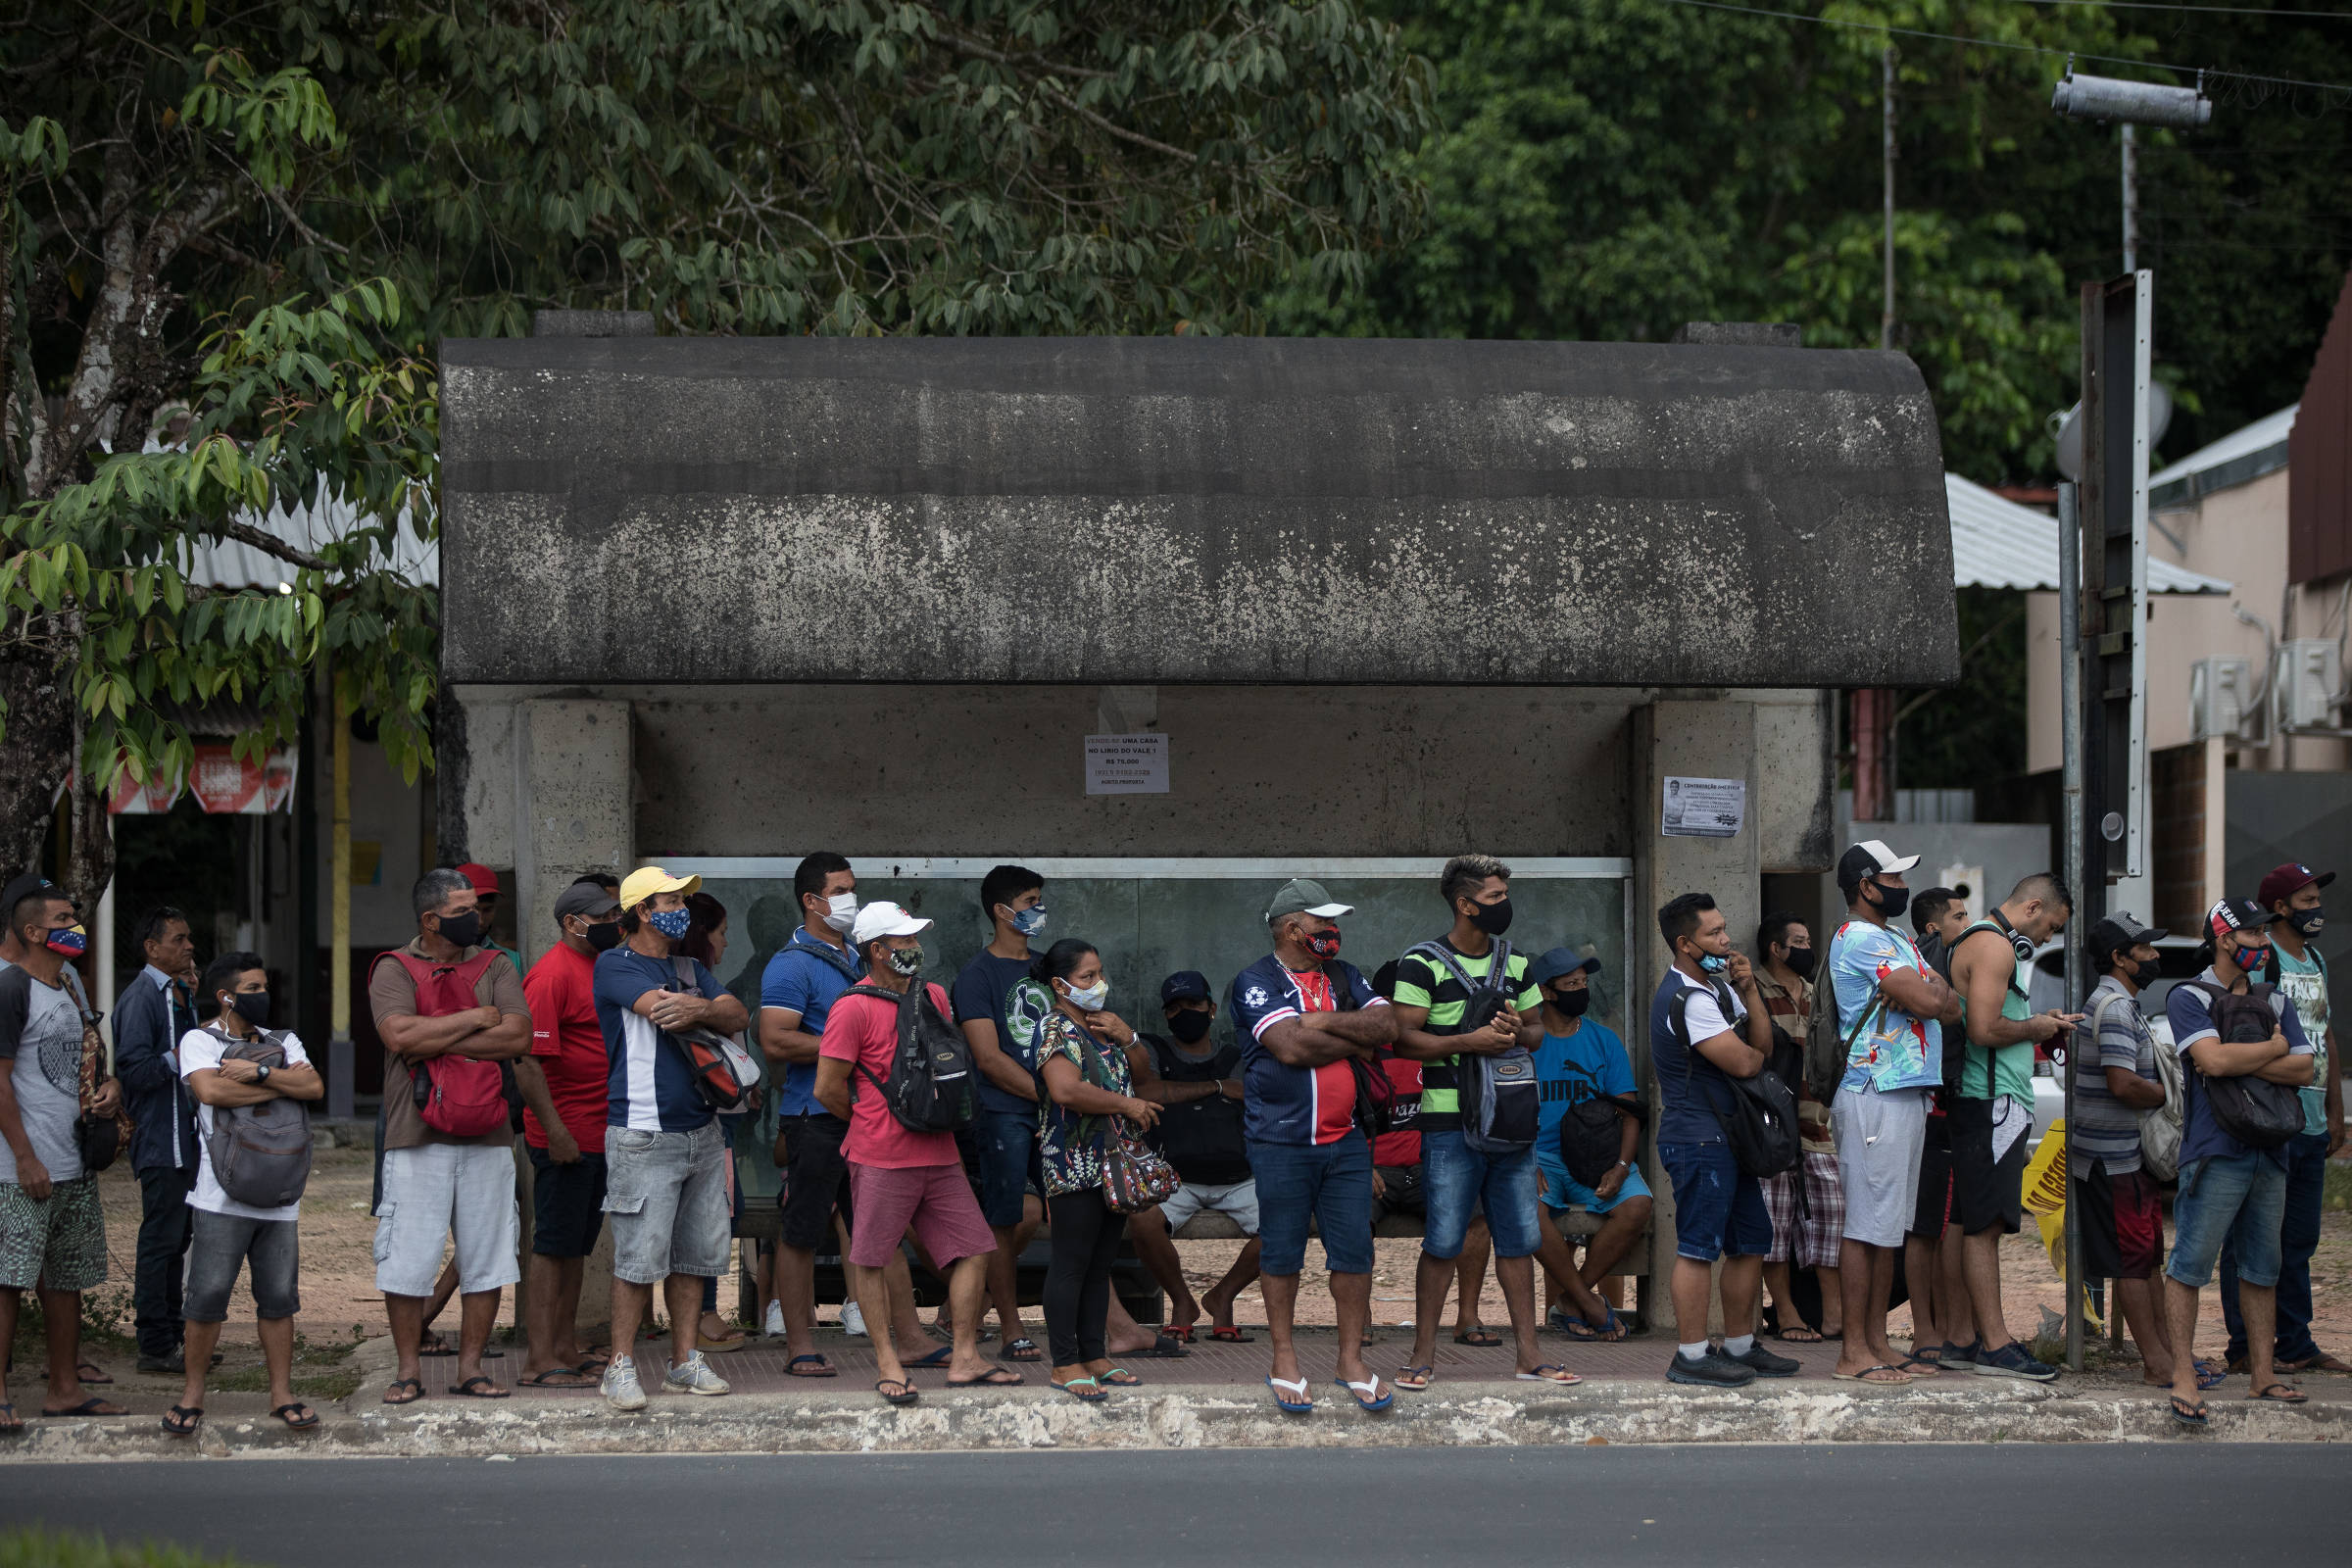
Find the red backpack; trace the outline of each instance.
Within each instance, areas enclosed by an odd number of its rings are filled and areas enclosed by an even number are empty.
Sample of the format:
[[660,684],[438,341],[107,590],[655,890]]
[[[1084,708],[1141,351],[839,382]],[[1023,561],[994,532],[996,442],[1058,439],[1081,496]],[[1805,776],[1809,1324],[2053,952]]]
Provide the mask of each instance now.
[[[409,1064],[416,1109],[427,1128],[454,1137],[475,1137],[507,1127],[510,1113],[504,1091],[504,1076],[497,1062],[449,1054]],[[420,958],[402,949],[380,955],[378,960],[396,959],[409,971],[415,986],[416,1014],[428,1017],[449,1015],[481,1006],[474,987],[499,954],[487,949],[460,965]]]

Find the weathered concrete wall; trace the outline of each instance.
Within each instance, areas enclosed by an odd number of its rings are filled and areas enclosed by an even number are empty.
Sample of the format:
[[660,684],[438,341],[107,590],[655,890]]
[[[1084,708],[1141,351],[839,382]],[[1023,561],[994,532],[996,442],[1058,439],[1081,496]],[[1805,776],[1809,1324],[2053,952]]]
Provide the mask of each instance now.
[[1754,692],[1757,803],[1758,861],[1765,872],[1799,872],[1832,867],[1841,848],[1834,843],[1836,693],[1818,689]]
[[1901,355],[1717,345],[1200,339],[572,339],[448,341],[443,350],[445,674],[457,682],[1210,682],[1753,686],[1948,683],[1957,673],[1949,543],[1936,425],[1917,368]]
[[517,704],[514,717],[515,790],[511,804],[516,883],[525,902],[517,913],[517,932],[527,956],[535,959],[559,939],[551,907],[557,892],[584,873],[628,865],[634,855],[631,767],[633,735],[631,707],[624,701],[544,698]]
[[[1082,738],[1102,722],[1102,690],[1094,687],[825,686],[600,688],[596,695],[631,713],[636,802],[633,843],[645,856],[796,855],[820,845],[854,853],[1033,856],[1443,855],[1485,844],[1522,855],[1629,855],[1625,733],[1632,693],[1589,688],[1164,687],[1156,694],[1155,726],[1170,737],[1169,794],[1088,797],[1084,792]],[[474,844],[514,842],[514,802],[488,781],[497,768],[477,755],[468,801]],[[475,737],[509,733],[514,707],[534,707],[531,688],[455,687]],[[536,760],[531,774],[570,788]],[[614,790],[608,766],[596,788]]]

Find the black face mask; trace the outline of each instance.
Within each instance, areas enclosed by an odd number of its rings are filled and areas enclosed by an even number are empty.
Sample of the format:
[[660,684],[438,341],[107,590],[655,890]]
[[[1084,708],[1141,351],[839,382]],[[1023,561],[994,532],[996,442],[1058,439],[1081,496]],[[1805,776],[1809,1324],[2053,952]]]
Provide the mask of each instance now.
[[257,1029],[267,1029],[270,1014],[271,997],[268,992],[258,993],[238,993],[231,996],[230,1000],[236,1013],[247,1023]]
[[585,940],[594,951],[600,953],[610,951],[619,945],[621,938],[617,919],[587,924],[584,933]]
[[1583,1015],[1590,1005],[1591,994],[1589,988],[1567,991],[1558,991],[1551,993],[1550,1000],[1555,1008],[1565,1016],[1573,1018]]
[[1490,905],[1474,905],[1472,920],[1477,929],[1490,936],[1500,936],[1506,933],[1512,922],[1514,910],[1508,897]]
[[1875,894],[1877,906],[1885,917],[1890,922],[1900,917],[1907,910],[1910,894],[1908,888],[1890,888],[1875,882],[1867,884],[1870,891]]
[[2289,910],[2284,917],[2286,922],[2301,936],[2307,939],[2317,935],[2325,926],[2324,907],[2313,907],[2308,909]]
[[1208,1012],[1188,1008],[1172,1014],[1168,1019],[1170,1031],[1177,1042],[1188,1045],[1197,1044],[1207,1036],[1211,1023],[1211,1016]]
[[478,909],[469,909],[462,913],[439,918],[439,936],[461,949],[470,948],[478,943],[482,929],[481,918]]
[[1818,959],[1817,950],[1808,947],[1800,949],[1793,948],[1788,951],[1785,961],[1788,967],[1801,979],[1809,980],[1813,977]]

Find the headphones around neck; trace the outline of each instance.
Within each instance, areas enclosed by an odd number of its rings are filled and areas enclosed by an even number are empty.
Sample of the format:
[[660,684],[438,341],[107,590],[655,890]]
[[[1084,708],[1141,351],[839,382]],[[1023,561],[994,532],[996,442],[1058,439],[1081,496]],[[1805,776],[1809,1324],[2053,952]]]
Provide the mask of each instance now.
[[1990,917],[2003,932],[2007,933],[2017,959],[2022,962],[2031,960],[2034,952],[2035,944],[2013,926],[1997,905],[1990,911]]

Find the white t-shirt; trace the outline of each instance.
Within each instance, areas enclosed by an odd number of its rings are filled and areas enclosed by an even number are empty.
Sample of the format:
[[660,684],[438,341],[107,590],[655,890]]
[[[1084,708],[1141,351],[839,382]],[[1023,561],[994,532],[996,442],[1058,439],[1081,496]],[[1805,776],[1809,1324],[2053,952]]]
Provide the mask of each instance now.
[[[194,1207],[220,1214],[266,1221],[291,1221],[299,1218],[300,1200],[273,1209],[240,1203],[227,1199],[212,1168],[208,1143],[213,1127],[214,1106],[197,1103],[199,1165],[196,1184],[187,1201]],[[207,1027],[188,1031],[181,1039],[178,1055],[183,1079],[191,1078],[196,1071],[220,1068],[228,1042]],[[298,1037],[289,1031],[280,1038],[288,1067],[310,1065],[310,1060]]]

